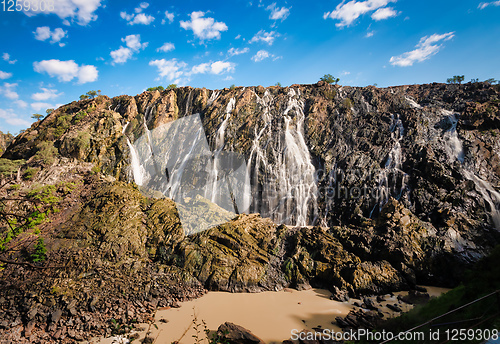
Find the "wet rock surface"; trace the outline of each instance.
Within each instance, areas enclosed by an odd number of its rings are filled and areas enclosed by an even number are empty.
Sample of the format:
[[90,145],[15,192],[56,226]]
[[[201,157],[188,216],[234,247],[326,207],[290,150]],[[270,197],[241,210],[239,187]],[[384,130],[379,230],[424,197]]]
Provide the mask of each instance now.
[[[14,139],[2,158],[27,160],[13,182],[20,188],[1,189],[2,197],[11,197],[40,185],[57,185],[58,209],[40,229],[48,248],[48,261],[35,266],[7,264],[0,274],[0,337],[15,342],[71,342],[92,336],[126,332],[138,322],[148,322],[157,307],[173,306],[181,301],[200,296],[208,289],[241,292],[317,287],[329,289],[336,300],[414,288],[417,283],[450,286],[456,284],[465,268],[487,254],[500,238],[494,222],[494,197],[500,186],[499,87],[486,84],[402,86],[382,89],[341,87],[321,83],[287,87],[253,87],[221,90],[218,94],[205,89],[186,88],[111,98],[105,96],[64,105]],[[253,214],[235,215],[215,209],[217,217],[231,220],[201,233],[186,236],[176,203],[152,191],[143,193],[133,183],[127,139],[133,142],[148,130],[193,113],[199,113],[211,148],[215,147],[216,134],[227,115],[224,146],[248,159],[259,130],[266,133],[259,149],[271,163],[278,158],[270,147],[286,140],[284,126],[302,123],[303,137],[317,176],[317,198],[309,200],[305,212],[308,226],[277,225],[263,206],[252,205]],[[55,161],[46,164],[36,155],[42,142],[53,142],[57,153]],[[421,290],[406,300],[414,304],[427,298]],[[31,180],[20,178],[29,168],[38,171]],[[354,312],[351,318],[369,322],[377,320]],[[257,186],[265,182],[265,173],[255,173]],[[229,115],[225,112],[231,99],[236,103]],[[363,193],[363,189],[379,191],[378,197]],[[264,130],[262,118],[265,114],[271,124]],[[21,259],[19,253],[10,253],[9,260]],[[60,182],[78,185],[67,190]],[[196,206],[205,209],[207,203],[197,200]],[[378,305],[365,303],[375,314]]]

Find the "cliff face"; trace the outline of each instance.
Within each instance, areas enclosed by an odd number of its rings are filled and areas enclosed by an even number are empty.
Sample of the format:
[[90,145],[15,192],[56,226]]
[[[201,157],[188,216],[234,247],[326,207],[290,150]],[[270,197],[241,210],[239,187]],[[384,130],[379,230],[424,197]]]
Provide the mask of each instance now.
[[5,134],[4,133],[0,131],[0,154],[2,154],[13,140],[14,138],[14,136],[13,135],[9,133]]
[[[178,213],[165,211],[170,227],[149,217],[149,208],[138,200],[134,211],[120,211],[123,223],[108,226],[102,217],[114,212],[106,208],[105,203],[120,203],[120,197],[103,194],[69,213],[61,228],[72,228],[79,234],[62,234],[71,238],[86,238],[92,243],[99,238],[107,242],[116,236],[131,242],[111,249],[110,257],[119,257],[123,249],[133,255],[153,257],[159,262],[180,267],[212,289],[235,290],[271,289],[278,286],[311,284],[352,293],[392,290],[419,283],[454,284],[465,265],[487,254],[499,240],[500,222],[500,136],[499,87],[481,83],[458,85],[437,84],[394,87],[385,89],[340,87],[320,82],[315,85],[294,85],[290,87],[250,87],[212,91],[187,87],[161,92],[146,92],[136,96],[102,97],[64,105],[17,137],[3,158],[28,160],[28,165],[43,168],[33,180],[45,183],[59,180],[42,171],[69,163],[94,165],[109,183],[112,179],[140,184],[144,193],[164,195],[175,200]],[[211,208],[205,200],[218,200],[219,194],[205,190],[204,199],[194,198],[194,190],[201,185],[218,185],[226,154],[231,156],[230,164],[237,160],[243,176],[232,190],[229,205],[198,215],[190,223],[222,223],[239,212],[258,213],[269,220],[243,215],[215,229],[189,236],[183,212],[189,205],[198,209]],[[44,141],[53,142],[59,158],[50,168],[39,161]],[[178,180],[184,180],[184,193],[178,193]],[[175,123],[191,123],[180,129]],[[149,231],[139,228],[146,222]],[[207,146],[199,150],[205,137]],[[179,232],[178,218],[184,230]],[[293,229],[278,224],[301,227]],[[197,131],[198,118],[202,134]]]

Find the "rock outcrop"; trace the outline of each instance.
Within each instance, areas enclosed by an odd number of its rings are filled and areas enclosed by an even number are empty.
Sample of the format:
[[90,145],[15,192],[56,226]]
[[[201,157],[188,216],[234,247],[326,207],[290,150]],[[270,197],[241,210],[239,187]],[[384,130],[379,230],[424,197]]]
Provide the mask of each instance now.
[[[16,178],[1,190],[3,198],[26,194],[39,185],[54,185],[59,212],[53,212],[40,229],[53,260],[72,267],[45,279],[41,285],[27,279],[40,296],[21,293],[23,297],[43,304],[54,286],[64,302],[72,302],[64,295],[86,295],[77,304],[105,310],[108,305],[92,297],[115,299],[118,295],[102,293],[95,286],[109,283],[101,271],[118,270],[112,282],[142,275],[136,287],[121,283],[119,289],[135,302],[156,300],[174,280],[186,286],[181,297],[164,299],[162,305],[201,294],[203,289],[253,292],[293,287],[300,289],[312,286],[330,289],[338,300],[368,294],[380,294],[413,287],[419,282],[447,286],[455,285],[466,267],[487,254],[500,239],[500,136],[499,87],[483,83],[456,85],[433,84],[384,88],[338,87],[321,82],[315,85],[293,85],[289,87],[250,87],[212,91],[187,87],[112,98],[104,96],[64,105],[16,137],[1,158],[22,161]],[[131,164],[133,143],[151,131],[197,112],[213,159],[223,150],[244,157],[253,197],[246,214],[238,214],[213,204],[208,197],[185,197],[182,204],[165,197],[172,188],[154,189],[148,182],[165,176],[147,175],[139,189]],[[31,320],[58,324],[73,311],[56,312],[65,305],[57,301],[49,302],[34,319],[26,306],[20,304],[7,327],[28,326]],[[2,283],[26,278],[13,267],[0,271]],[[214,220],[220,225],[198,233],[190,229],[199,222]],[[204,166],[195,163],[182,167],[200,176]],[[195,216],[186,218],[180,215],[187,205],[197,210]],[[11,306],[13,294],[0,300],[4,313]],[[9,259],[20,258],[11,252]]]

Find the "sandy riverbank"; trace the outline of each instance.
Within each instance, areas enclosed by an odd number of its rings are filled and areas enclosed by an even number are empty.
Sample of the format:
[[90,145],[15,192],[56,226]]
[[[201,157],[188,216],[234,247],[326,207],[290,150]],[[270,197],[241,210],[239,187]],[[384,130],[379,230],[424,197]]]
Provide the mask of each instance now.
[[[335,323],[335,318],[339,316],[344,317],[353,309],[356,302],[361,304],[361,300],[351,299],[347,302],[339,302],[330,300],[330,291],[320,289],[313,289],[302,291],[287,289],[279,292],[243,293],[211,292],[198,299],[182,303],[180,308],[174,308],[157,311],[155,325],[150,327],[150,337],[157,338],[156,343],[171,343],[175,341],[182,343],[193,343],[192,335],[196,334],[193,323],[195,313],[199,324],[204,321],[209,329],[215,330],[223,323],[228,321],[242,326],[249,330],[267,343],[280,343],[285,339],[289,338],[293,329],[300,330],[304,329],[313,330],[318,327],[341,331]],[[449,289],[426,287],[430,296],[437,296]],[[391,296],[387,296],[384,304],[397,302],[397,296],[403,292]],[[110,337],[96,342],[103,344],[110,344],[114,342]],[[401,302],[402,311],[408,311],[411,306]],[[383,311],[387,317],[395,315],[384,307]],[[199,325],[200,336],[204,337],[203,326]],[[143,339],[146,330],[139,334]]]

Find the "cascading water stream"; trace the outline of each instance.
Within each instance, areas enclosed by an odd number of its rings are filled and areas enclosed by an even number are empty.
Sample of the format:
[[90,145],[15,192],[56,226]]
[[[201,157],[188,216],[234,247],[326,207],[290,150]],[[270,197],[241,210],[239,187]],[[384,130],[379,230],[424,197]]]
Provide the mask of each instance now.
[[215,143],[213,161],[213,166],[210,172],[208,184],[208,188],[206,190],[205,197],[209,198],[212,202],[217,203],[218,198],[220,201],[221,194],[224,190],[219,187],[220,175],[220,156],[222,152],[225,145],[225,131],[227,127],[230,116],[235,106],[235,99],[231,98],[226,107],[225,113],[226,113],[225,117],[219,128],[216,133],[215,138]]
[[[401,142],[404,136],[404,127],[398,113],[395,118],[394,115],[391,115],[391,126],[390,128],[393,145],[386,161],[384,168],[380,173],[378,177],[379,181],[378,196],[379,199],[378,206],[380,212],[382,207],[386,204],[391,196],[399,200],[407,188],[407,182],[408,176],[402,169],[403,154],[401,144]],[[376,204],[370,214],[370,219],[377,206]]]
[[312,163],[310,154],[304,138],[303,129],[305,116],[303,111],[304,105],[294,90],[289,89],[287,108],[276,116],[272,115],[273,97],[266,91],[262,98],[257,96],[257,101],[262,108],[262,117],[264,124],[260,131],[256,128],[248,163],[245,184],[247,189],[244,194],[252,194],[252,201],[246,200],[246,205],[250,203],[250,210],[272,218],[274,222],[300,226],[305,226],[313,222],[317,212],[317,182],[315,178],[315,169]]
[[496,229],[500,231],[500,192],[496,191],[490,183],[480,177],[473,171],[464,165],[465,156],[462,142],[458,136],[457,129],[458,119],[456,114],[451,111],[445,110],[443,108],[442,113],[451,125],[449,129],[444,132],[442,136],[445,142],[445,150],[448,156],[449,162],[458,161],[461,163],[463,175],[474,183],[476,189],[488,205],[491,218]]

